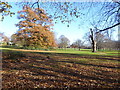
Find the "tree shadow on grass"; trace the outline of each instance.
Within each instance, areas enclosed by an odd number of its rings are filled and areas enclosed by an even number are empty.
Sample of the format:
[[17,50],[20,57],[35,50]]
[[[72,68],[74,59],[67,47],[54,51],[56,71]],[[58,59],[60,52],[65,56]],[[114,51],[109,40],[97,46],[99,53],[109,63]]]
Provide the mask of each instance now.
[[[18,79],[22,78],[23,80],[27,80],[26,79],[30,81],[37,82],[46,83],[44,82],[53,82],[51,83],[49,84],[54,84],[55,88],[56,87],[54,81],[58,83],[62,83],[61,87],[63,87],[65,86],[64,83],[69,83],[68,87],[70,84],[72,88],[75,84],[72,86],[72,82],[82,82],[81,86],[79,84],[78,87],[79,87],[83,87],[86,84],[86,87],[98,87],[102,87],[106,85],[107,87],[119,87],[117,83],[118,80],[116,79],[109,79],[113,76],[108,76],[107,78],[106,76],[103,71],[102,70],[98,70],[101,72],[95,72],[91,69],[92,70],[83,70],[83,72],[82,72],[79,70],[83,68],[81,68],[75,67],[79,69],[77,70],[73,70],[72,68],[74,67],[68,67],[63,64],[69,63],[73,65],[75,65],[84,66],[88,68],[91,66],[93,67],[93,69],[97,68],[120,69],[120,68],[112,66],[102,65],[96,65],[95,63],[93,64],[77,61],[74,60],[74,58],[78,58],[93,59],[95,58],[96,60],[96,56],[92,55],[91,57],[91,55],[87,57],[86,55],[80,54],[82,55],[74,54],[67,54],[61,53],[63,54],[57,53],[42,53],[38,52],[40,53],[31,53],[29,56],[29,53],[24,53],[25,55],[25,57],[15,57],[14,60],[17,59],[20,61],[18,62],[19,61],[14,62],[10,62],[12,61],[11,59],[13,58],[4,58],[3,61],[3,66],[4,64],[3,70],[7,70],[8,67],[10,70],[14,70],[21,71],[21,72],[25,70],[31,72],[32,72],[31,77],[26,77],[25,74],[20,76],[19,77]],[[92,86],[92,85],[90,86],[90,80],[95,80],[100,83],[98,83]],[[42,79],[38,78],[33,78],[36,76],[49,77],[51,78]],[[90,73],[95,73],[97,76],[90,75]],[[8,74],[8,76],[5,76],[6,78],[6,83],[8,78],[9,79],[10,79]],[[62,67],[61,64],[65,66],[66,67]],[[88,73],[88,76],[87,74],[85,75],[84,73]],[[100,77],[98,76],[105,76],[105,77]],[[54,77],[54,79],[52,78],[50,77]],[[112,83],[116,83],[115,85]],[[97,59],[100,60],[101,58]],[[6,66],[9,65],[9,67]],[[84,84],[83,86],[82,86],[82,84]],[[97,85],[100,84],[100,86]],[[56,58],[54,57],[57,56]],[[64,60],[62,59],[65,58]],[[103,72],[103,73],[99,73],[102,72]],[[16,55],[15,53],[14,55]],[[2,76],[4,77],[4,75]],[[93,81],[92,83],[94,83]],[[66,59],[67,58],[69,59]],[[106,61],[106,58],[105,59]],[[84,81],[85,80],[87,81]],[[103,83],[104,82],[106,83]],[[110,85],[111,83],[111,86]]]
[[[59,66],[59,70],[58,68],[57,70],[52,68],[53,69],[49,69],[38,67],[32,67],[30,68],[35,68],[40,70],[31,70],[31,72],[35,73],[31,75],[33,75],[37,76],[35,75],[39,76],[39,75],[51,77],[52,76],[56,78],[59,77],[63,79],[61,80],[54,79],[56,80],[52,79],[47,79],[43,80],[39,79],[30,79],[33,80],[41,81],[44,82],[42,81],[46,82],[50,81],[54,81],[61,82],[59,81],[64,82],[70,81],[73,82],[71,81],[80,82],[84,82],[79,80],[80,79],[85,79],[89,81],[90,80],[94,80],[104,82],[113,84],[111,83],[116,83],[119,81],[117,80],[106,78],[102,78],[94,76],[90,76],[81,74],[79,72],[73,71],[74,70],[64,68]],[[51,71],[55,73],[58,73],[56,74],[52,74],[48,72],[44,73],[46,72],[44,71],[50,71],[51,73]],[[98,75],[104,75],[101,73],[95,73]],[[62,73],[63,77],[58,76],[57,74],[60,74],[61,75]],[[79,79],[73,79],[70,77],[76,77]],[[42,72],[43,70],[44,72]],[[117,87],[116,85],[115,87]],[[64,80],[65,79],[67,80]]]
[[109,68],[120,69],[119,65],[118,67],[107,66],[101,65],[90,64],[78,62],[70,61],[58,61],[56,62],[61,62],[70,63],[83,65],[89,66],[102,67]]

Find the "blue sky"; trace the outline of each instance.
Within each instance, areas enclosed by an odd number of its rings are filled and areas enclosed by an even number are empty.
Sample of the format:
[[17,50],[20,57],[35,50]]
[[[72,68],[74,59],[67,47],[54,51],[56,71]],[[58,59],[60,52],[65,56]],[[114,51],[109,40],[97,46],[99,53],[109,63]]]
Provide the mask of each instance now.
[[[89,28],[93,27],[89,24],[89,21],[92,20],[88,18],[91,17],[93,13],[91,12],[89,16],[87,17],[84,16],[81,20],[81,18],[77,19],[74,18],[74,21],[69,25],[71,26],[67,27],[67,24],[64,24],[58,21],[58,23],[53,26],[55,34],[57,38],[61,35],[65,35],[71,42],[71,43],[78,39],[82,39],[82,37],[83,37],[85,33],[89,31]],[[10,36],[18,30],[18,28],[14,25],[16,24],[20,21],[17,19],[17,11],[21,10],[21,8],[15,5],[13,4],[15,3],[9,3],[12,4],[13,8],[11,10],[15,12],[16,14],[11,17],[10,16],[6,16],[3,22],[0,22],[0,32],[4,32],[6,34],[4,35]],[[117,41],[117,28],[115,28],[116,30],[116,32],[113,33],[114,37],[114,39],[116,39]],[[94,9],[93,8],[93,12],[95,10],[98,10],[98,8]],[[86,13],[86,11],[82,11],[85,13]],[[80,27],[79,25],[80,23]]]

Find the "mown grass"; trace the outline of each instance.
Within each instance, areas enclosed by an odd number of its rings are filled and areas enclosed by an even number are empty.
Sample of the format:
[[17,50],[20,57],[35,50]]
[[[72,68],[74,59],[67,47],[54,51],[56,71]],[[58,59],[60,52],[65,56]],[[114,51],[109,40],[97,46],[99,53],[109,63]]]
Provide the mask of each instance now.
[[2,48],[3,56],[2,63],[3,61],[3,73],[2,71],[3,77],[3,82],[2,84],[3,88],[120,88],[120,83],[118,82],[120,70],[119,66],[120,62],[120,58],[117,54],[117,51],[101,52],[92,53],[90,49],[81,49],[81,51],[79,51],[72,49],[61,50],[61,49],[53,51],[48,51],[50,52],[45,51],[33,50],[29,51],[19,49],[7,48]]
[[21,51],[35,52],[40,52],[40,51],[44,52],[57,53],[62,53],[75,54],[79,54],[92,55],[107,55],[114,56],[112,55],[116,56],[120,55],[119,51],[118,50],[114,51],[116,50],[112,51],[113,50],[109,51],[110,50],[105,51],[101,50],[103,51],[92,52],[92,50],[90,49],[81,49],[80,51],[77,49],[70,48],[62,49],[55,49],[50,51],[42,50],[31,50],[21,49],[11,48],[7,48],[1,47],[0,49],[5,50],[13,50],[18,51],[23,50]]
[[114,51],[116,50],[112,51],[113,50],[109,51],[111,50],[104,51],[100,51],[94,52],[93,53],[91,49],[81,49],[80,51],[77,49],[73,49],[69,48],[71,49],[57,49],[56,51],[59,53],[69,53],[76,54],[80,54],[93,55],[109,55],[113,56],[113,55],[117,56],[120,55],[119,51],[118,50]]

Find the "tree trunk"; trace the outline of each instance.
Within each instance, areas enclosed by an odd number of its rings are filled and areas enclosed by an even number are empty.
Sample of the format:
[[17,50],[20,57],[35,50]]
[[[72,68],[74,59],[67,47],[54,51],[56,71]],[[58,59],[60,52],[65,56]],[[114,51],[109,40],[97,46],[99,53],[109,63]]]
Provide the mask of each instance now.
[[92,50],[93,48],[92,52],[96,52],[96,42],[97,41],[93,40],[92,45]]
[[92,29],[90,29],[91,35],[90,36],[92,43],[92,52],[96,52],[96,42],[94,38],[94,34]]

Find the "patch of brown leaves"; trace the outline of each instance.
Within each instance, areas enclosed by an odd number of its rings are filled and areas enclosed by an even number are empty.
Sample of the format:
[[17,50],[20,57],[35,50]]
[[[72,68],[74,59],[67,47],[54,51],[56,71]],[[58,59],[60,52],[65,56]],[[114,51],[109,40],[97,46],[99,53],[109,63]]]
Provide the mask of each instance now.
[[[120,68],[118,68],[118,64],[117,63],[109,62],[103,62],[105,63],[99,62],[90,61],[96,57],[93,57],[89,58],[86,56],[77,56],[65,54],[60,54],[40,53],[30,53],[16,54],[15,52],[13,56],[12,54],[14,53],[3,53],[3,61],[2,59],[3,65],[3,69],[2,73],[3,77],[2,80],[3,80],[2,84],[3,88],[120,88],[120,83],[118,83],[118,79],[120,78],[119,74],[120,72]],[[87,62],[81,62],[80,60],[84,59],[82,58],[91,59]],[[96,58],[99,60],[103,57]]]

